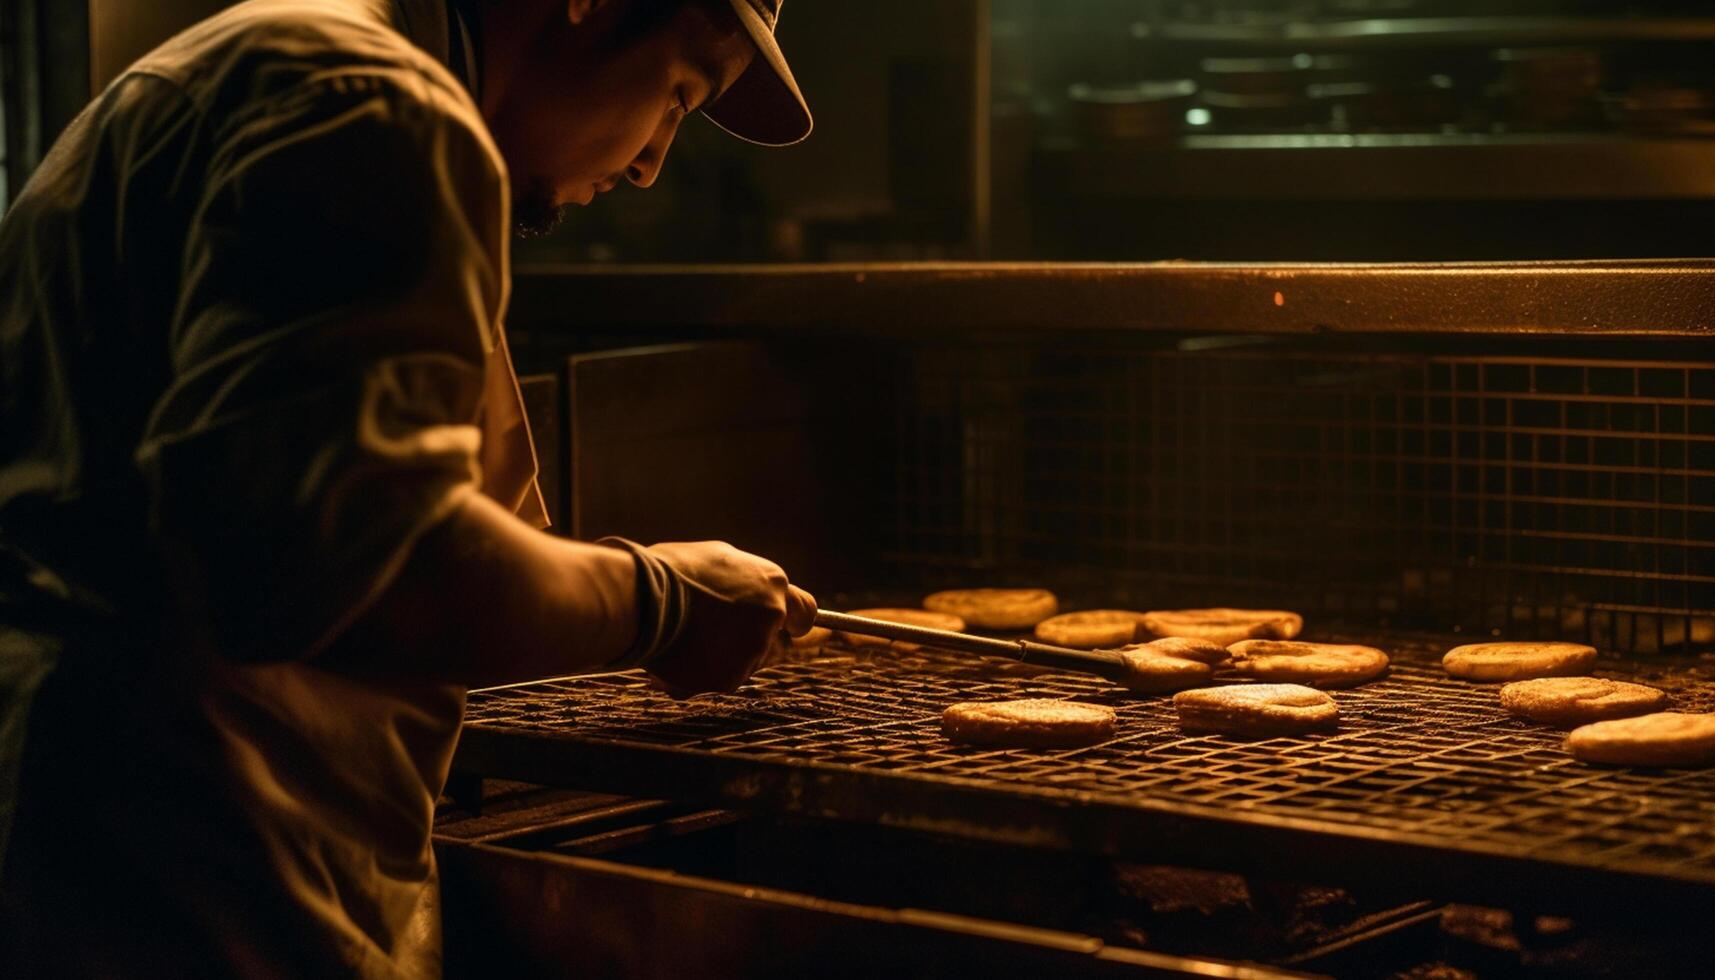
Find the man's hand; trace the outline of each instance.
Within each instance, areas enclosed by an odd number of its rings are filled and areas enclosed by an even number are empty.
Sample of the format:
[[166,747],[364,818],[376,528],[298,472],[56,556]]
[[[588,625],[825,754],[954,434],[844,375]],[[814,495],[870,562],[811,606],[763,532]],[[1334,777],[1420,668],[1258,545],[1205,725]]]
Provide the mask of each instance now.
[[675,642],[651,661],[647,668],[669,693],[677,697],[712,691],[731,691],[744,681],[785,633],[798,637],[810,630],[818,606],[810,594],[790,584],[786,574],[778,565],[722,542],[661,543],[646,550],[678,573],[687,582],[688,602],[684,625]]

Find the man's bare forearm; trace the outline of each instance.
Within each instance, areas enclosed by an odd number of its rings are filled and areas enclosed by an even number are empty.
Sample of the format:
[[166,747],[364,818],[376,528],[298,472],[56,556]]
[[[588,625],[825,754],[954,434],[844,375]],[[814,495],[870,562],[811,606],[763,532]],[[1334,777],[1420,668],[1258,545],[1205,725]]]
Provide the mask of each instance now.
[[404,568],[382,596],[322,659],[331,667],[372,673],[416,675],[477,687],[573,673],[611,663],[630,649],[638,631],[635,559],[625,551],[556,538],[532,529],[485,496],[471,495],[455,513],[418,541]]

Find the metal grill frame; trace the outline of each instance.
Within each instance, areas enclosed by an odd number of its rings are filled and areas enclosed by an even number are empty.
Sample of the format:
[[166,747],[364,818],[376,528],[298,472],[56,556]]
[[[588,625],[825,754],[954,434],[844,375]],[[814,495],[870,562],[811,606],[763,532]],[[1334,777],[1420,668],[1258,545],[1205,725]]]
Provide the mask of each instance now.
[[579,333],[592,324],[633,335],[667,331],[683,338],[728,334],[792,336],[849,334],[903,338],[1048,330],[1113,332],[1194,331],[1287,335],[1425,335],[1708,338],[1715,333],[1715,261],[1708,259],[1435,263],[998,262],[834,263],[783,265],[625,265],[527,264],[516,268],[510,327]]
[[1176,344],[942,343],[898,348],[890,510],[881,516],[885,581],[930,589],[977,584],[1052,584],[1103,605],[1142,608],[1217,604],[1283,606],[1346,629],[1427,629],[1579,641],[1624,653],[1682,652],[1715,646],[1715,361],[1605,354],[1507,353],[1265,343],[1241,340]]
[[[1715,367],[1704,343],[1715,330],[1715,261],[1660,261],[1431,264],[875,264],[790,267],[662,267],[522,269],[514,311],[515,350],[567,342],[563,310],[578,308],[616,335],[679,340],[748,336],[795,355],[822,403],[813,415],[829,521],[850,539],[837,551],[854,575],[807,582],[825,595],[884,584],[910,591],[977,585],[1043,585],[1105,605],[1285,604],[1342,630],[1416,629],[1590,642],[1605,650],[1642,655],[1715,649]],[[1323,502],[1323,510],[1234,502],[1257,478]],[[1247,420],[1226,401],[1286,391],[1297,415]],[[1233,366],[1246,360],[1283,367],[1282,379],[1248,378]],[[1267,421],[1282,432],[1274,446],[1243,425]],[[1294,537],[1269,526],[1281,513],[1307,527]],[[1319,398],[1345,399],[1345,409],[1315,407]]]
[[[1430,896],[1550,910],[1659,918],[1702,909],[1715,897],[1715,770],[1613,770],[1578,764],[1559,747],[1562,733],[1506,716],[1495,701],[1495,688],[1449,679],[1427,660],[1443,643],[1371,638],[1396,652],[1395,669],[1387,680],[1335,695],[1346,717],[1338,734],[1249,741],[1178,733],[1168,698],[1131,698],[1093,678],[1000,670],[934,654],[812,657],[768,668],[742,693],[675,703],[649,690],[639,674],[613,674],[473,692],[455,770],[468,774],[870,823],[992,841],[1362,886],[1408,897]],[[953,701],[1054,695],[1111,704],[1121,714],[1121,737],[1104,746],[1078,750],[998,750],[952,746],[938,733],[938,711]],[[1690,682],[1674,693],[1677,708],[1715,708],[1710,687]]]

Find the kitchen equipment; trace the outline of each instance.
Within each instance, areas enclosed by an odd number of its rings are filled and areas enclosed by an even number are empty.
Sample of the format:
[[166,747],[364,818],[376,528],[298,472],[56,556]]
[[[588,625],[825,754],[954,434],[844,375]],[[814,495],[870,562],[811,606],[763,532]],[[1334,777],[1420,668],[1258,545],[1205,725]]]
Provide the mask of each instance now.
[[[574,678],[472,693],[454,790],[478,809],[542,808],[507,838],[448,862],[461,880],[519,887],[510,917],[554,936],[553,896],[577,882],[619,882],[662,909],[713,909],[803,937],[800,910],[837,908],[853,928],[923,907],[996,945],[972,957],[1003,963],[1021,928],[1067,955],[1065,973],[1234,971],[1249,949],[1183,923],[1075,921],[1000,900],[1038,890],[1044,866],[1094,887],[1116,864],[1168,865],[1327,888],[1390,918],[1345,945],[1351,961],[1276,949],[1258,969],[1387,977],[1476,943],[1439,923],[1501,922],[1482,955],[1513,973],[1552,955],[1592,958],[1599,937],[1632,937],[1600,955],[1632,975],[1673,976],[1712,954],[1693,919],[1715,893],[1715,770],[1603,770],[1570,758],[1557,731],[1507,716],[1490,687],[1447,678],[1435,660],[1450,645],[1495,637],[1587,641],[1604,652],[1597,673],[1662,686],[1681,710],[1715,710],[1715,523],[1715,364],[1704,349],[1715,311],[1715,265],[1686,262],[1400,266],[984,265],[525,273],[514,310],[538,339],[563,309],[636,341],[681,343],[577,359],[564,419],[576,462],[567,484],[580,533],[655,536],[629,500],[601,489],[618,471],[679,520],[717,514],[731,539],[817,543],[786,565],[831,608],[913,605],[934,589],[1029,582],[1056,591],[1070,608],[1250,606],[1301,611],[1307,639],[1377,645],[1395,658],[1387,679],[1334,695],[1344,720],[1333,735],[1258,741],[1184,735],[1167,699],[1117,691],[1106,679],[936,651],[822,646],[768,667],[738,693],[671,702],[633,673]],[[690,830],[713,810],[767,842],[811,834],[791,866],[830,864],[870,833],[903,835],[901,852],[981,846],[970,895],[932,894],[849,871],[814,880],[756,874],[749,859],[715,862],[717,831]],[[956,701],[1048,696],[1114,706],[1120,735],[1104,746],[1048,752],[957,747],[939,734],[939,711]],[[614,871],[559,833],[541,788],[506,797],[506,779],[672,802],[686,811],[640,828],[615,828]],[[682,411],[618,412],[627,392],[684,392]],[[717,467],[729,459],[779,482],[728,480]],[[1134,951],[1185,956],[1201,964],[1125,961]],[[1443,915],[1444,903],[1486,905],[1491,913]],[[1290,902],[1264,915],[1282,930],[1296,913]],[[914,947],[918,974],[943,954]],[[663,480],[697,459],[697,481]]]

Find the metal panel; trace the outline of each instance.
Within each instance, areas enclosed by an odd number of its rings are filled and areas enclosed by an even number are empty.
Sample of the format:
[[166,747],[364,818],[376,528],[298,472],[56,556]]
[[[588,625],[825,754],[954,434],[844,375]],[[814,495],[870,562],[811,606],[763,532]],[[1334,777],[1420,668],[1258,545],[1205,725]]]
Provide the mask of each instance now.
[[952,263],[725,267],[617,267],[533,266],[518,270],[511,322],[532,331],[662,331],[682,337],[766,331],[859,333],[874,337],[966,334],[977,331],[1162,331],[1196,333],[1548,335],[1586,337],[1715,335],[1715,260],[1482,264],[1321,265]]
[[1548,201],[1567,206],[1579,200],[1707,199],[1715,195],[1715,144],[1701,138],[1657,139],[1591,134],[1547,135],[1332,133],[1328,134],[1192,136],[1161,146],[1060,149],[1042,152],[1040,182],[1053,188],[1055,197],[1093,196],[1106,201],[1131,199],[1373,201],[1408,201],[1432,207],[1435,201]]
[[855,530],[843,516],[836,471],[821,452],[809,394],[816,376],[791,354],[759,344],[711,343],[637,348],[571,357],[567,372],[570,509],[567,532],[584,540],[615,534],[643,541],[721,539],[778,561],[805,585],[832,584],[850,564],[853,550],[844,540]]
[[927,978],[1099,978],[1198,977],[1231,980],[1287,980],[1308,975],[1265,966],[1110,947],[1088,936],[917,909],[880,908],[585,858],[521,853],[483,845],[443,844],[437,848],[446,903],[446,976],[619,977],[644,978],[865,978],[888,976]]

